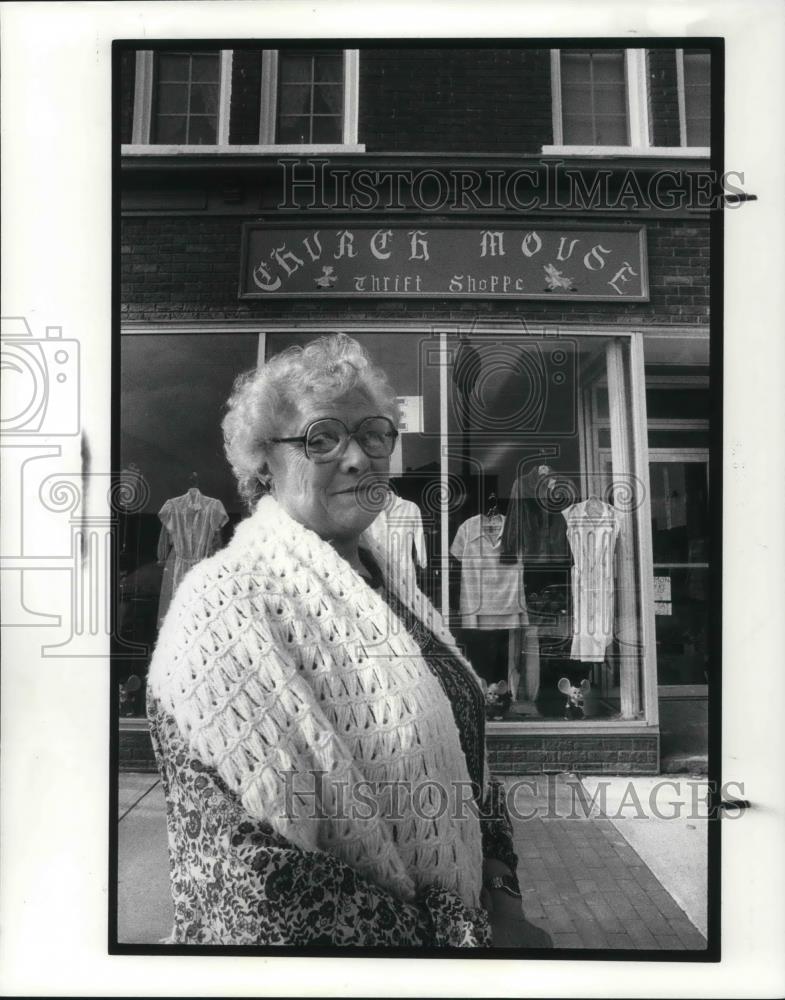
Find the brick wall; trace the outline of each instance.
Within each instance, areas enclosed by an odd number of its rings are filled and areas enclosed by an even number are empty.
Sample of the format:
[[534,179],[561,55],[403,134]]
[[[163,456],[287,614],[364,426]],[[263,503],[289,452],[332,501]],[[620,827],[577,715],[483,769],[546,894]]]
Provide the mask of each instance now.
[[575,735],[550,734],[544,735],[508,735],[492,733],[487,736],[489,765],[496,774],[516,774],[558,772],[574,772],[588,774],[657,774],[659,769],[659,736],[655,733],[640,735],[609,735],[605,734]]
[[651,139],[652,145],[674,147],[681,146],[680,137],[675,49],[654,49],[647,52],[649,109],[652,134]]
[[392,318],[431,321],[436,318],[518,320],[523,316],[532,323],[583,322],[608,325],[637,323],[686,325],[707,324],[709,307],[709,223],[701,220],[647,222],[650,293],[649,303],[568,303],[556,301],[420,300],[333,300],[240,302],[238,294],[242,218],[225,217],[139,217],[124,218],[121,241],[122,320],[296,319],[375,319]]
[[121,723],[118,741],[118,752],[119,770],[124,771],[155,772],[157,767],[149,730],[145,728],[124,729]]
[[[659,770],[659,736],[655,733],[640,735],[615,735],[601,734],[583,735],[547,734],[529,735],[523,734],[509,735],[492,733],[487,736],[489,766],[496,775],[569,772],[587,774],[657,774]],[[120,770],[155,771],[156,765],[148,730],[144,729],[125,731],[121,729],[119,740]]]
[[359,135],[369,151],[426,151],[539,152],[543,144],[552,142],[549,50],[503,49],[418,48],[414,49],[361,50]]
[[234,51],[232,65],[232,80],[230,122],[230,144],[255,144],[259,142],[260,134],[260,106],[262,49],[239,49]]

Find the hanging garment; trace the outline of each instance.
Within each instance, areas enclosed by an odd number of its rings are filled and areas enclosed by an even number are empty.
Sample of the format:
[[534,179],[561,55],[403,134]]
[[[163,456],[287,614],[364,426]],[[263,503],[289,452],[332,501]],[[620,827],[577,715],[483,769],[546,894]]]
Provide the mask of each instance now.
[[415,503],[403,499],[391,492],[387,503],[367,531],[377,542],[385,547],[390,562],[398,567],[402,574],[415,578],[415,565],[425,569],[427,565],[427,554],[421,512]]
[[532,702],[536,701],[539,692],[541,677],[540,641],[537,626],[530,624],[527,628],[511,630],[510,635],[507,684],[513,696],[513,701],[523,700]]
[[[551,561],[568,558],[568,550],[564,522],[559,511],[547,503],[547,493],[541,485],[541,480],[553,479],[553,472],[546,466],[540,466],[515,480],[512,486],[507,518],[502,536],[502,547],[503,561],[512,561],[523,556],[529,565],[535,561]],[[548,469],[548,473],[542,474],[540,469]]]
[[158,563],[165,563],[159,602],[158,619],[159,627],[166,613],[172,596],[182,579],[192,566],[215,551],[220,545],[220,530],[228,521],[228,516],[220,500],[204,496],[195,486],[185,494],[165,501],[158,515],[162,525],[158,546]]
[[485,515],[476,515],[459,525],[449,553],[461,563],[461,579],[460,610],[462,627],[489,630],[518,627],[528,623],[523,581],[523,565],[519,562],[507,565],[500,562],[501,538],[504,525],[504,517],[489,518]]
[[620,527],[619,517],[613,506],[592,498],[572,506],[563,512],[567,527],[567,536],[573,556],[572,578],[573,632],[570,659],[603,663],[606,648],[613,635],[614,611],[614,550]]

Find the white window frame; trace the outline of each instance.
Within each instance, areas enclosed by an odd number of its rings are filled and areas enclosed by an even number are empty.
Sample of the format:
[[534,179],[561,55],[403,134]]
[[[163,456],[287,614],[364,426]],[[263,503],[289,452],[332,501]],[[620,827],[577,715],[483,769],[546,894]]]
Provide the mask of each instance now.
[[[709,147],[691,147],[684,145],[676,147],[652,146],[650,138],[647,79],[647,50],[643,48],[625,49],[625,65],[627,89],[627,112],[630,141],[628,145],[572,145],[564,143],[563,134],[561,80],[561,49],[551,49],[551,83],[553,134],[554,144],[542,146],[542,153],[572,156],[648,156],[709,158],[710,152]],[[680,135],[684,140],[684,115],[683,63],[677,57],[677,75],[681,64],[681,74],[679,88]]]
[[697,148],[687,146],[687,127],[686,104],[685,72],[684,69],[684,49],[676,49],[676,68],[678,100],[680,142],[682,148]]
[[343,142],[335,144],[275,144],[274,138],[277,98],[277,50],[264,50],[262,60],[262,79],[260,109],[260,142],[256,144],[229,144],[232,67],[233,50],[221,50],[221,62],[218,137],[217,144],[154,144],[150,142],[152,116],[154,52],[150,50],[137,50],[132,139],[131,144],[123,144],[121,151],[123,155],[241,154],[278,153],[332,153],[365,152],[365,145],[357,142],[359,110],[359,50],[344,49],[344,129]]

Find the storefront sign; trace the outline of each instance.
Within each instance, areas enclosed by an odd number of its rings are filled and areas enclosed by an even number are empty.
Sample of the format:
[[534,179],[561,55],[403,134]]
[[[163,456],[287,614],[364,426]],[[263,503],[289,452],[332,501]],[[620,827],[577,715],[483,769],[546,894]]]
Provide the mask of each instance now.
[[509,227],[434,225],[393,222],[388,224],[368,223],[311,226],[246,224],[243,230],[240,299],[295,297],[351,297],[404,298],[417,297],[648,301],[645,229],[641,227],[605,226],[567,228],[558,226]]

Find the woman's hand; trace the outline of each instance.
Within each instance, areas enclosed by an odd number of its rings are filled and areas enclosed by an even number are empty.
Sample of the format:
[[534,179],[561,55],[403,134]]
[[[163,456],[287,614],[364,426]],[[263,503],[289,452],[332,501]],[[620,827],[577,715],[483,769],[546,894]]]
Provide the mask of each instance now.
[[524,917],[521,899],[500,888],[487,888],[487,882],[497,876],[511,876],[510,869],[497,859],[486,859],[484,865],[484,886],[481,896],[481,902],[488,913],[492,936],[492,946],[500,948],[552,947],[552,943],[546,932],[528,922]]

